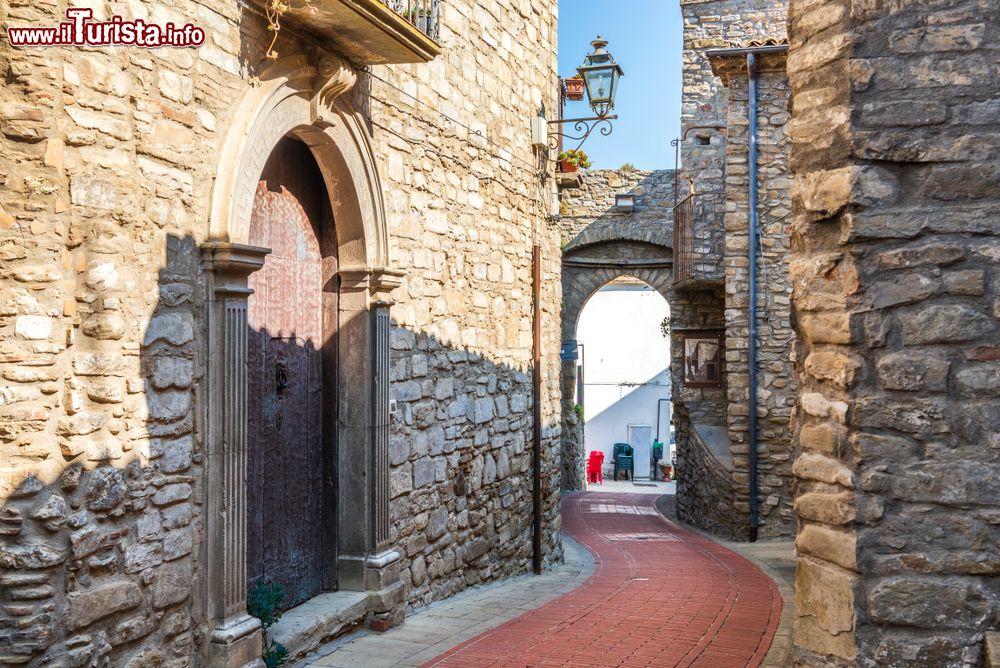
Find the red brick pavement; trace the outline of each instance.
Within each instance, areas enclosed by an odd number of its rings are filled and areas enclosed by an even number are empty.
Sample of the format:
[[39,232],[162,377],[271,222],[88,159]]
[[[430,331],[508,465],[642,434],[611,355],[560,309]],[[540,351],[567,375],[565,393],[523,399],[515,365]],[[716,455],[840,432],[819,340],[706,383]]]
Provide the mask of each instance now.
[[509,667],[644,667],[697,666],[708,668],[758,666],[767,652],[779,621],[781,599],[776,585],[751,562],[709,540],[666,520],[654,507],[655,496],[590,492],[570,496],[563,502],[563,524],[568,533],[592,552],[596,561],[595,573],[578,589],[476,637],[423,665],[441,668],[498,666]]

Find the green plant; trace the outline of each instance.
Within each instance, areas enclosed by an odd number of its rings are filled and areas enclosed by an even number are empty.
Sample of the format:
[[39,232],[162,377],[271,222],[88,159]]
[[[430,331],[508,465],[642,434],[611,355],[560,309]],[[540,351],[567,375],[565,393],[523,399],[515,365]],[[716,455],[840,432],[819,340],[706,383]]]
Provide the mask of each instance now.
[[629,172],[633,172],[637,170],[634,164],[629,162],[625,162],[620,168],[620,171],[628,173]]
[[664,318],[660,326],[663,337],[669,340],[671,331],[670,324],[670,320],[669,316]]
[[576,403],[573,409],[578,418],[579,422],[581,426],[585,424],[584,412],[584,408],[582,404]]
[[588,169],[591,165],[589,158],[585,152],[579,149],[563,151],[559,154],[557,159],[559,160],[583,169]]
[[262,658],[267,668],[277,668],[285,663],[288,657],[288,649],[279,642],[269,639],[267,630],[280,620],[282,613],[281,604],[285,597],[284,588],[279,584],[259,581],[248,591],[247,604],[248,613],[261,621],[262,631]]

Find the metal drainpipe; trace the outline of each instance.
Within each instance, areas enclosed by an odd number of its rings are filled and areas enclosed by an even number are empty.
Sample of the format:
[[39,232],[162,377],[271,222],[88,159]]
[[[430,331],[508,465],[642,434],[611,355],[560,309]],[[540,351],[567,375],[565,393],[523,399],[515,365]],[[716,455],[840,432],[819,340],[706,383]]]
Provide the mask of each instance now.
[[749,435],[749,470],[750,542],[756,542],[758,533],[759,519],[758,492],[758,459],[757,442],[758,436],[757,413],[757,238],[758,216],[757,151],[757,86],[756,55],[751,52],[747,54],[748,84],[749,148],[748,163],[749,195],[748,214],[749,254],[748,285],[749,299],[748,311]]
[[541,247],[536,243],[533,248],[533,412],[532,453],[532,465],[533,487],[532,491],[533,513],[532,562],[534,574],[541,574],[543,565],[542,552],[542,539],[543,523],[542,519],[541,468],[541,437],[542,421],[541,398],[541,287]]

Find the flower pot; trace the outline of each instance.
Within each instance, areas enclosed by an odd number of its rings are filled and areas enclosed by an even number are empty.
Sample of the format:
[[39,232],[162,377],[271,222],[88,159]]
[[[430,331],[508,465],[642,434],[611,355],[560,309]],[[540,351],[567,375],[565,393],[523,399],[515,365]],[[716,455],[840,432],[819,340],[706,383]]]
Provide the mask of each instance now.
[[573,173],[577,172],[579,168],[578,165],[574,164],[567,160],[560,160],[560,171],[564,173]]
[[584,81],[581,79],[565,79],[566,89],[566,95],[567,99],[575,101],[580,101],[584,99]]

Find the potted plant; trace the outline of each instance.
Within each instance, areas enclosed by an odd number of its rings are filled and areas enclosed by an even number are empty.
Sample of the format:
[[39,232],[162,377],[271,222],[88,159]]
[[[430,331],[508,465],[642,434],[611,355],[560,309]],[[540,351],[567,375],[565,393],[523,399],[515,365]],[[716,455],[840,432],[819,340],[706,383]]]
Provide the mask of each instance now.
[[415,26],[420,31],[425,34],[429,34],[432,26],[432,17],[428,8],[417,6],[409,8],[405,16],[409,23]]
[[565,173],[571,173],[576,172],[580,169],[588,169],[591,165],[588,157],[585,152],[579,149],[563,151],[558,156],[561,171]]
[[584,82],[580,75],[576,75],[566,79],[564,81],[566,88],[566,96],[567,100],[580,101],[584,100]]

